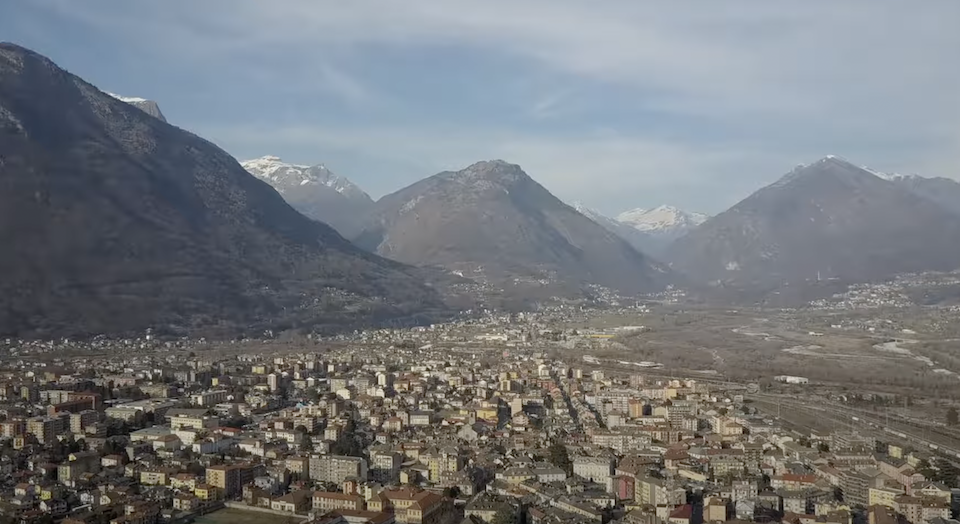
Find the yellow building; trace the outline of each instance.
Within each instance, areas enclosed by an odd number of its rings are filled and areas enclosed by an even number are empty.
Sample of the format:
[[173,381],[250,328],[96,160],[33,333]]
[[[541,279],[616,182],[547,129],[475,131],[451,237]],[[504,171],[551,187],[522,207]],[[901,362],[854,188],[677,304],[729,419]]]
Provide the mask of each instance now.
[[170,478],[170,486],[175,489],[180,489],[193,492],[197,484],[197,480],[196,475],[189,473],[179,473]]
[[219,490],[215,487],[208,484],[200,484],[195,487],[193,492],[196,497],[202,501],[208,501],[217,500],[219,495]]
[[401,488],[397,490],[384,490],[367,502],[368,510],[381,512],[393,510],[396,522],[400,524],[438,524],[445,521],[450,517],[453,508],[450,501],[439,495],[414,488]]
[[227,498],[232,498],[240,495],[244,484],[253,480],[253,469],[247,466],[241,465],[217,465],[206,468],[206,483],[214,487],[219,488],[220,492]]
[[892,508],[896,507],[894,499],[898,496],[903,494],[903,491],[898,489],[883,487],[885,488],[870,488],[868,491],[868,505],[872,506],[877,505]]
[[508,468],[497,475],[498,479],[502,480],[510,484],[519,484],[530,479],[536,478],[536,476],[530,468],[517,466]]
[[476,417],[478,420],[497,421],[498,419],[498,409],[495,407],[483,407],[476,410]]
[[142,470],[140,474],[140,484],[151,486],[164,486],[170,483],[172,476],[176,474],[177,471],[166,468],[152,468],[148,469]]
[[449,472],[458,472],[461,468],[461,461],[459,455],[452,453],[441,452],[437,453],[422,454],[419,458],[420,462],[425,464],[428,468],[429,474],[428,480],[432,482],[437,482],[440,480],[442,473]]

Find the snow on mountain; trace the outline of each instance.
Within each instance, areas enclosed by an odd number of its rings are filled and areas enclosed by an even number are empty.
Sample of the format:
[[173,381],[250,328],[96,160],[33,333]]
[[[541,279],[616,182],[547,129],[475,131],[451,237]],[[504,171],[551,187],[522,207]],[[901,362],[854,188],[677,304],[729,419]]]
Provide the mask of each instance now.
[[322,164],[311,166],[286,163],[276,156],[265,156],[260,158],[241,162],[242,167],[277,190],[290,205],[305,215],[330,225],[344,236],[349,238],[358,233],[366,217],[374,202],[364,191],[347,179],[333,173]]
[[615,220],[608,217],[591,208],[588,207],[580,201],[575,201],[572,206],[575,210],[594,221],[603,225],[603,223],[616,222]]
[[137,97],[127,97],[113,93],[107,92],[107,94],[121,101],[132,104],[139,103],[147,102],[148,100],[143,98]]
[[294,188],[310,185],[324,185],[349,198],[358,198],[362,200],[369,200],[370,198],[366,193],[348,179],[337,175],[321,164],[310,166],[286,163],[276,156],[265,156],[260,158],[241,162],[241,164],[247,171],[271,184],[279,192],[283,194]]
[[663,205],[652,209],[636,209],[627,211],[617,216],[617,220],[647,234],[671,236],[678,237],[709,219],[706,214],[684,211],[672,206]]
[[913,174],[887,173],[878,172],[865,168],[863,168],[875,175],[883,179],[893,182],[898,182],[922,179],[921,175]]
[[137,97],[127,97],[112,93],[106,91],[106,94],[116,99],[131,105],[156,118],[164,122],[167,122],[158,105],[155,101]]

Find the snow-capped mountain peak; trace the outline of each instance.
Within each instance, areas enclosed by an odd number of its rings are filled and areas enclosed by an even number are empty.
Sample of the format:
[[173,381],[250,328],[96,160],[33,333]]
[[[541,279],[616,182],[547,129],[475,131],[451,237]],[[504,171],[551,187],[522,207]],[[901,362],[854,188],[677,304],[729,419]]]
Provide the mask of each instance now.
[[360,188],[347,179],[334,174],[322,164],[311,166],[298,164],[286,163],[279,157],[268,155],[259,158],[241,162],[242,167],[255,176],[262,179],[272,185],[282,194],[294,188],[311,184],[320,184],[331,188],[348,197],[370,198]]
[[598,217],[604,216],[598,212],[587,206],[582,202],[578,200],[572,203],[572,207],[578,212],[594,220]]
[[148,100],[143,98],[137,97],[127,97],[113,93],[107,92],[107,94],[116,99],[124,102],[133,104],[147,102]]
[[137,97],[128,97],[108,92],[106,92],[109,96],[133,106],[150,115],[164,122],[167,122],[158,105],[155,101]]
[[919,175],[915,174],[885,173],[884,173],[868,170],[875,175],[883,179],[894,182],[899,181],[904,181],[917,180],[923,178]]
[[687,212],[672,206],[662,205],[652,209],[635,209],[627,211],[618,215],[617,220],[641,231],[652,233],[663,233],[667,234],[686,231],[701,224],[707,220],[708,216],[701,213]]
[[611,218],[587,206],[580,201],[574,201],[572,206],[576,211],[609,230],[615,233],[620,234],[624,233],[624,229],[629,230],[632,228],[628,225],[620,222],[619,220]]

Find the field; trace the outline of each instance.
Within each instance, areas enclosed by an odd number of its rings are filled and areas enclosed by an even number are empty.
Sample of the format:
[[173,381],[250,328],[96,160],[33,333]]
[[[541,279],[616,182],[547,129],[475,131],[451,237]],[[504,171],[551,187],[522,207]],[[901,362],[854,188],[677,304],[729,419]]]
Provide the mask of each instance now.
[[608,329],[617,325],[643,325],[644,332],[617,336],[613,342],[587,342],[569,351],[569,356],[588,354],[608,361],[657,363],[664,370],[693,374],[706,373],[736,381],[769,382],[775,375],[800,375],[817,383],[856,391],[926,396],[945,399],[960,399],[960,343],[952,332],[945,332],[944,327],[957,324],[953,320],[944,322],[939,312],[917,308],[912,310],[827,312],[811,310],[736,310],[663,308],[647,314],[617,317],[609,314],[577,324],[578,329]]
[[274,515],[260,512],[227,508],[200,517],[194,522],[197,524],[297,524],[304,521],[304,517],[290,517]]

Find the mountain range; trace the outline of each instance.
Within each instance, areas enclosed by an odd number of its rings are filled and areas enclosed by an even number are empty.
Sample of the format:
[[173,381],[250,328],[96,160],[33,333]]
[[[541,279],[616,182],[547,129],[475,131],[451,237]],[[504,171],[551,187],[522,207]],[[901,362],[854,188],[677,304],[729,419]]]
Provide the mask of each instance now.
[[376,204],[364,230],[356,239],[357,244],[388,258],[415,265],[440,266],[463,276],[507,287],[520,286],[524,289],[541,286],[561,294],[596,284],[629,293],[661,290],[668,280],[669,270],[636,250],[623,240],[559,200],[516,165],[499,160],[479,162],[457,172],[443,172],[381,198]]
[[418,276],[420,271],[360,250],[325,224],[308,219],[289,206],[273,188],[247,173],[236,160],[215,145],[105,93],[38,54],[18,46],[0,43],[0,245],[0,333],[37,336],[130,332],[151,327],[181,332],[203,329],[234,334],[258,327],[340,329],[420,315],[445,308],[438,294]]
[[706,221],[709,217],[704,214],[684,211],[672,206],[665,205],[650,209],[635,209],[624,212],[616,217],[617,221],[628,225],[640,231],[673,239],[678,238]]
[[276,156],[266,156],[256,159],[240,163],[247,171],[274,187],[292,207],[309,217],[330,225],[346,238],[359,234],[363,221],[374,204],[373,200],[362,190],[348,179],[336,175],[321,164],[311,166],[286,163]]
[[898,186],[935,203],[949,211],[960,214],[960,183],[952,179],[937,177],[927,178],[915,175],[879,175]]
[[606,229],[629,243],[635,249],[646,254],[657,254],[655,247],[660,244],[654,237],[629,225],[607,216],[593,209],[586,206],[581,202],[574,202],[573,206],[575,210]]
[[[808,297],[796,289],[824,290],[821,282],[844,283],[885,279],[899,273],[960,268],[960,183],[950,179],[879,173],[833,156],[797,168],[713,218],[668,206],[627,211],[612,219],[581,204],[566,205],[516,165],[500,160],[478,162],[460,170],[439,173],[374,201],[355,184],[320,165],[291,164],[271,155],[240,163],[212,143],[168,124],[154,101],[107,94],[37,54],[12,44],[0,44],[0,243],[0,334],[24,335],[126,333],[151,327],[176,332],[204,330],[231,333],[269,328],[342,329],[385,322],[426,321],[449,313],[454,295],[458,307],[489,306],[527,307],[552,298],[592,298],[607,289],[633,295],[680,285],[706,295],[720,290],[752,302],[775,296]],[[485,294],[462,303],[463,290]],[[502,301],[487,302],[491,291]]]
[[898,273],[932,270],[952,270],[960,267],[960,215],[925,196],[926,184],[891,180],[837,157],[829,156],[811,164],[798,167],[774,183],[756,192],[726,211],[710,219],[671,245],[664,255],[671,267],[694,280],[716,286],[746,289],[761,294],[825,280],[856,282],[888,278]]
[[659,258],[670,244],[707,220],[707,215],[683,211],[675,207],[665,205],[650,209],[639,208],[623,212],[615,218],[608,217],[578,202],[573,205],[577,210],[592,220],[625,240],[637,250]]

